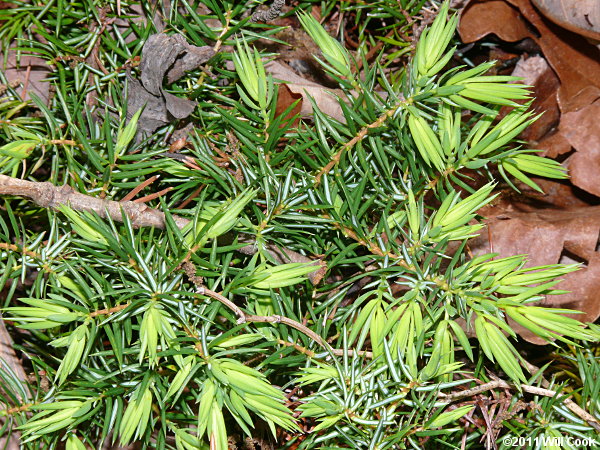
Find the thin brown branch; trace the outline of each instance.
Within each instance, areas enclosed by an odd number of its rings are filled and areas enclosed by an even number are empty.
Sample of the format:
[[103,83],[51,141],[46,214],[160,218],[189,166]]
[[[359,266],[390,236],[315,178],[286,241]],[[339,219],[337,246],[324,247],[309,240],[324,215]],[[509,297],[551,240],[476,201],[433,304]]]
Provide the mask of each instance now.
[[512,386],[505,382],[501,380],[494,380],[494,381],[483,384],[470,389],[460,391],[449,394],[441,393],[441,391],[438,395],[448,402],[451,402],[458,399],[466,397],[470,397],[487,391],[501,387],[502,388],[512,389]]
[[270,323],[275,324],[282,323],[301,332],[326,349],[330,349],[329,344],[319,335],[304,325],[294,320],[284,316],[277,315],[261,316],[257,315],[245,314],[244,317],[238,320],[238,324],[247,322],[256,323]]
[[91,312],[89,316],[92,318],[100,315],[104,315],[113,314],[113,313],[118,312],[126,308],[130,305],[129,301],[128,303],[123,304],[112,307],[99,310]]
[[439,174],[430,181],[427,186],[427,189],[434,189],[439,182],[447,177],[456,171],[456,167],[448,167],[450,168],[446,168],[443,172]]
[[[207,288],[202,283],[202,278],[195,275],[195,269],[194,264],[188,261],[183,264],[183,267],[190,280],[196,285],[197,293],[211,298],[218,301],[232,311],[238,317],[237,324],[250,323],[261,323],[284,324],[299,331],[330,352],[337,356],[344,356],[344,350],[340,349],[333,349],[320,335],[301,323],[287,317],[279,315],[270,315],[266,316],[247,314],[233,302],[222,295]],[[373,358],[372,352],[357,351],[358,354],[367,358]],[[348,355],[352,357],[355,351],[348,349]]]
[[370,129],[379,128],[390,118],[394,116],[399,109],[410,103],[410,99],[400,101],[399,103],[379,116],[374,122],[363,127],[357,133],[352,139],[344,144],[340,150],[333,155],[328,163],[315,175],[314,184],[319,186],[322,176],[326,174],[337,165],[345,152],[353,148],[356,144],[364,139],[367,135]]
[[[445,401],[449,403],[461,398],[473,396],[489,390],[500,388],[514,390],[517,386],[512,385],[503,380],[495,380],[473,388],[449,394],[439,393],[438,395]],[[570,398],[565,398],[562,403],[576,415],[596,429],[600,431],[600,423],[597,419],[574,402]],[[521,383],[518,387],[526,393],[553,398],[562,393],[550,389],[542,388]]]
[[62,145],[77,146],[83,148],[83,145],[76,142],[77,141],[66,139],[58,139],[54,140],[51,140],[47,141],[49,144],[54,145]]
[[[333,226],[344,233],[348,237],[354,240],[359,244],[369,250],[372,254],[383,257],[388,257],[393,260],[397,265],[411,271],[415,271],[416,267],[408,262],[400,256],[392,252],[383,249],[373,242],[364,240],[352,229],[337,222],[332,222]],[[332,217],[324,213],[323,217],[329,219]]]
[[28,249],[24,247],[19,246],[15,244],[4,243],[0,243],[0,249],[3,249],[15,252],[19,252],[25,255],[29,256],[33,258],[39,258],[40,256],[39,254],[34,251]]
[[313,351],[296,343],[291,342],[283,340],[284,339],[277,339],[277,343],[284,346],[288,347],[292,347],[299,352],[304,354],[308,356],[310,358],[314,358],[317,354]]
[[[130,201],[113,201],[90,196],[76,192],[68,184],[58,187],[48,182],[33,182],[0,174],[0,195],[10,195],[28,198],[41,207],[55,209],[63,205],[69,205],[73,210],[93,212],[104,218],[110,217],[113,221],[122,221],[122,211],[126,214],[134,228],[138,228],[150,226],[161,229],[167,228],[164,212],[149,207],[144,204]],[[266,250],[277,263],[299,262],[320,265],[321,269],[308,275],[309,280],[314,284],[320,282],[326,270],[325,264],[319,260],[314,260],[289,249],[282,249],[272,244],[267,244]],[[237,250],[241,253],[248,255],[253,255],[258,251],[253,236],[242,234],[237,234],[238,242],[249,244]],[[191,221],[180,216],[174,215],[172,217],[177,227],[182,229]],[[233,242],[234,237],[230,235],[219,238]]]
[[222,295],[203,286],[197,286],[197,293],[209,297],[218,301],[237,315],[238,317],[237,324],[250,323],[282,323],[291,327],[299,331],[309,337],[314,341],[328,350],[330,346],[316,333],[302,324],[294,320],[284,316],[276,315],[263,316],[247,314],[243,311],[233,302]]
[[[589,413],[582,408],[571,399],[566,397],[563,402],[568,408],[584,420],[593,427],[596,431],[600,432],[600,420]],[[522,364],[532,375],[540,371],[538,367],[526,361],[523,361]],[[550,386],[550,382],[547,379],[542,376],[540,380],[543,387],[549,390]]]
[[208,289],[202,286],[198,286],[196,291],[199,295],[203,295],[214,299],[218,301],[228,308],[238,316],[238,323],[242,323],[246,322],[247,317],[245,313],[234,303],[230,300],[218,293]]
[[[55,209],[63,205],[69,205],[73,210],[93,212],[104,218],[109,217],[113,220],[122,221],[122,210],[126,214],[135,228],[149,226],[164,229],[166,225],[164,214],[160,211],[150,208],[143,204],[138,204],[131,202],[120,202],[97,198],[76,192],[68,185],[57,187],[48,182],[33,182],[4,175],[0,175],[0,195],[11,195],[29,198],[41,207]],[[173,216],[175,222],[179,228],[183,228],[190,220],[181,217]]]
[[37,405],[39,403],[29,403],[19,406],[4,410],[0,410],[0,416],[12,415],[20,412],[27,411],[33,406]]

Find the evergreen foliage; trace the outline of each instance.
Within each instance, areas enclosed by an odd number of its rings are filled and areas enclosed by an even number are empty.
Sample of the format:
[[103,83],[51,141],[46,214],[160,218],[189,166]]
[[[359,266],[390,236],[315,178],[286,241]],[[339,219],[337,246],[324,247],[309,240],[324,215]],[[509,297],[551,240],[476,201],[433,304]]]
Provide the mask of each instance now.
[[[161,176],[141,193],[164,192],[146,203],[164,214],[165,228],[137,227],[125,212],[118,220],[65,205],[49,210],[21,197],[4,197],[0,223],[0,286],[4,289],[2,313],[33,376],[22,381],[6,365],[0,369],[2,433],[20,432],[24,448],[98,448],[105,443],[142,443],[142,448],[227,449],[229,436],[270,434],[276,448],[406,448],[479,447],[490,431],[470,419],[480,414],[470,396],[452,394],[500,378],[513,393],[509,411],[498,426],[500,436],[595,436],[593,425],[561,400],[580,388],[573,401],[589,413],[598,415],[599,362],[594,353],[600,330],[563,315],[566,311],[530,305],[542,296],[560,293],[559,277],[577,269],[576,265],[526,267],[526,254],[500,258],[493,254],[471,257],[466,244],[482,227],[478,210],[493,201],[498,181],[521,182],[539,189],[530,176],[567,177],[559,163],[538,156],[514,140],[536,118],[528,109],[529,90],[511,77],[486,75],[494,63],[448,68],[456,49],[452,46],[457,20],[442,3],[437,19],[421,35],[408,68],[391,71],[390,60],[366,64],[359,78],[356,68],[365,53],[351,54],[308,13],[310,2],[302,2],[297,12],[302,25],[321,50],[318,61],[345,94],[339,100],[345,121],[330,118],[313,102],[314,116],[295,126],[290,110],[276,116],[277,86],[254,43],[279,29],[250,21],[248,2],[202,0],[211,14],[198,15],[198,3],[182,0],[163,12],[152,2],[141,2],[145,21],[129,20],[129,27],[99,32],[106,15],[133,19],[127,2],[25,2],[0,12],[0,36],[5,49],[17,37],[20,53],[32,53],[52,63],[54,93],[48,107],[38,98],[25,103],[10,89],[0,100],[0,170],[4,175],[71,187],[77,192],[117,202],[150,177]],[[165,143],[175,124],[136,141],[139,114],[127,121],[126,70],[155,29],[151,17],[161,12],[169,33],[182,33],[193,45],[233,46],[233,53],[218,52],[205,70],[192,71],[168,90],[197,100],[190,142],[175,159]],[[531,373],[507,317],[557,346],[557,356],[579,376],[546,387],[542,370]],[[367,7],[374,13],[397,15],[397,1],[378,1]],[[91,66],[87,56],[96,51],[107,73]],[[424,2],[401,0],[402,7],[416,14]],[[86,102],[90,92],[101,100],[95,107]],[[472,184],[474,173],[490,182]],[[228,71],[225,60],[232,60],[236,71]],[[521,407],[534,396],[536,407]],[[502,106],[512,108],[499,119]],[[552,399],[543,389],[559,392]],[[335,2],[324,2],[323,13]]]

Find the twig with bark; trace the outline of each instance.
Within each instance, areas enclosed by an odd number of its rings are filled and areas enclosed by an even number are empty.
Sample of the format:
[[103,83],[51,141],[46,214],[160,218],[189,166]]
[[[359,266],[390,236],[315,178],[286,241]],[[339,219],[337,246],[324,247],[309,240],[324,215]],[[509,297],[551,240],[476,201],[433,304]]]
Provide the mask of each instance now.
[[[554,398],[561,393],[550,389],[531,386],[526,384],[512,385],[505,381],[498,379],[473,388],[448,394],[439,392],[438,396],[444,401],[449,403],[462,398],[469,397],[494,389],[501,388],[514,390],[516,387],[530,394]],[[596,430],[600,432],[600,423],[597,419],[574,402],[570,398],[565,398],[562,403],[572,412],[585,421]]]
[[[343,356],[345,350],[332,348],[322,337],[306,326],[294,320],[284,316],[276,315],[261,316],[257,315],[247,314],[233,302],[222,295],[209,289],[204,286],[202,278],[196,275],[196,268],[193,263],[188,261],[183,264],[184,271],[190,280],[196,286],[197,290],[196,292],[200,295],[206,296],[218,301],[232,311],[238,318],[237,324],[250,323],[271,323],[275,324],[280,323],[284,324],[301,332],[335,356]],[[373,358],[372,352],[361,351],[357,351],[358,354],[369,359]],[[352,357],[355,352],[354,350],[347,350],[348,356]]]
[[[166,222],[164,212],[151,208],[144,204],[131,201],[115,201],[94,197],[77,192],[67,185],[58,187],[48,182],[33,182],[4,175],[0,175],[0,195],[10,195],[28,198],[41,207],[54,209],[66,204],[74,210],[93,212],[104,218],[109,218],[115,221],[123,221],[123,211],[134,228],[138,228],[151,226],[159,229],[166,229]],[[319,260],[314,260],[292,250],[278,247],[272,244],[267,244],[265,249],[274,260],[279,263],[288,263],[293,262],[318,264],[322,268],[308,275],[309,280],[314,284],[320,283],[326,269],[323,262]],[[237,237],[237,242],[249,244],[237,250],[243,254],[252,255],[257,252],[256,242],[251,235],[241,233],[235,236],[230,234],[222,239],[233,241]],[[172,217],[177,227],[181,229],[190,223],[190,220],[174,214]]]
[[252,22],[269,22],[277,18],[280,14],[282,9],[285,4],[285,0],[275,0],[271,6],[268,10],[255,12],[252,16],[251,19]]

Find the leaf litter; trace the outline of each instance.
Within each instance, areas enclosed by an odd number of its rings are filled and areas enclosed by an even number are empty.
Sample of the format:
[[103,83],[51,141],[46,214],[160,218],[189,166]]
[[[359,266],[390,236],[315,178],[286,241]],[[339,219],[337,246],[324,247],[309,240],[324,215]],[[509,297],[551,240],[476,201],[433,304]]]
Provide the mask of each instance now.
[[[597,296],[600,285],[600,206],[600,184],[598,180],[600,167],[600,48],[588,38],[595,37],[600,25],[600,5],[597,1],[549,0],[470,0],[462,11],[459,32],[464,43],[473,43],[484,38],[495,41],[499,47],[524,48],[527,42],[533,43],[521,54],[512,74],[524,78],[523,83],[533,86],[533,110],[544,115],[520,136],[532,148],[538,149],[542,154],[559,160],[569,171],[570,179],[566,181],[534,180],[543,188],[545,195],[532,193],[525,185],[521,196],[506,196],[502,202],[481,212],[486,218],[486,227],[470,248],[474,255],[495,251],[500,257],[518,254],[529,254],[528,267],[560,263],[581,263],[581,269],[566,276],[556,288],[570,292],[564,294],[547,296],[540,301],[541,305],[580,310],[584,314],[572,315],[579,320],[593,323],[600,315],[600,301]],[[513,328],[527,341],[538,344],[543,341],[516,323],[512,323]]]
[[197,106],[195,101],[172,94],[164,88],[165,80],[167,84],[171,84],[180,79],[188,71],[195,70],[214,56],[215,52],[210,46],[199,47],[189,44],[182,35],[175,34],[171,36],[161,33],[150,36],[144,45],[140,65],[140,78],[136,79],[129,73],[127,86],[128,94],[127,116],[129,120],[139,109],[144,108],[139,120],[138,137],[140,133],[151,134],[159,128],[176,120],[180,120],[189,117]]

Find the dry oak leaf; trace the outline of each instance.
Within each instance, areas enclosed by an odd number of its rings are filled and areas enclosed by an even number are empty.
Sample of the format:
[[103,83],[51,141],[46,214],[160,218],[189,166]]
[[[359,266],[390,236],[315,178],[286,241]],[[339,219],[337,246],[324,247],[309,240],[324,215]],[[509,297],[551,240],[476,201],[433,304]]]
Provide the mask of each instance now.
[[182,77],[186,71],[195,69],[210,59],[215,54],[211,46],[198,47],[188,44],[184,37],[178,34],[170,36],[162,33],[150,35],[144,45],[140,65],[140,81],[128,75],[128,105],[127,112],[129,120],[140,108],[145,107],[138,122],[138,135],[144,133],[151,134],[158,128],[169,123],[174,119],[184,119],[192,113],[197,105],[194,101],[176,96],[165,91],[163,87],[166,78],[166,83],[172,83]]
[[600,197],[600,184],[597,179],[600,174],[600,120],[600,99],[580,110],[563,114],[560,124],[559,132],[569,143],[577,151],[569,157],[566,163],[570,173],[573,184],[595,195]]
[[[549,156],[556,156],[567,153],[574,147],[578,151],[566,161],[570,171],[572,183],[592,194],[600,196],[600,186],[594,181],[600,169],[600,150],[597,145],[600,140],[600,126],[586,114],[597,114],[597,107],[591,105],[600,97],[600,49],[581,36],[566,30],[544,18],[533,5],[530,0],[471,0],[463,12],[459,29],[462,37],[467,41],[492,33],[500,34],[505,28],[513,29],[516,22],[519,30],[523,31],[521,25],[524,20],[530,30],[528,36],[540,46],[545,58],[559,80],[555,104],[552,90],[555,82],[547,80],[549,91],[545,102],[536,101],[536,111],[540,112],[547,111],[538,126],[522,137],[532,140],[531,144]],[[476,14],[487,6],[490,10],[487,14],[503,11],[511,11],[511,13],[497,14],[498,19],[485,22]],[[557,133],[550,133],[555,127],[558,111],[561,115]],[[576,122],[574,118],[585,120],[585,124]],[[544,131],[548,132],[546,136],[542,135]],[[587,111],[571,116],[580,111]]]
[[[5,326],[5,323],[0,314],[0,368],[4,371],[8,370],[12,371],[24,386],[28,380],[20,360],[17,356],[13,347],[13,341]],[[19,443],[19,433],[15,431],[10,435],[0,436],[0,448],[7,450],[17,450],[20,448]],[[15,406],[12,402],[7,404],[2,401],[10,398],[2,393],[2,387],[0,387],[0,410],[8,409]],[[0,427],[3,427],[6,417],[0,419]],[[25,398],[18,398],[18,400],[24,403],[29,399]]]
[[9,85],[18,84],[16,91],[24,101],[31,99],[30,93],[36,94],[46,106],[49,102],[50,94],[50,84],[46,79],[52,71],[52,69],[45,60],[33,55],[21,55],[17,59],[17,51],[11,47],[8,51],[6,63],[2,64],[1,69]]
[[301,108],[300,113],[302,117],[309,117],[313,115],[312,103],[308,97],[312,97],[321,111],[331,117],[341,122],[345,122],[345,120],[342,109],[336,97],[344,98],[343,92],[338,89],[330,89],[297,75],[287,64],[276,61],[271,61],[265,64],[265,69],[272,75],[275,80],[284,81],[291,93],[302,95]]
[[503,0],[476,1],[467,2],[461,13],[459,28],[459,33],[463,42],[467,43],[474,42],[481,39],[492,32],[504,41],[511,42],[516,42],[532,36],[528,23],[524,19],[517,9]]
[[592,39],[600,40],[600,2],[597,0],[532,0],[539,11],[545,16],[560,26],[578,34],[585,36]]
[[546,20],[540,15],[529,0],[508,0],[512,4],[518,7],[522,14],[536,29],[540,36],[533,37],[540,47],[546,58],[561,80],[561,87],[559,91],[559,103],[562,112],[571,111],[570,100],[583,89],[590,85],[600,87],[600,50],[581,36],[565,30]]
[[291,126],[295,128],[298,124],[300,119],[299,115],[302,109],[303,102],[303,98],[302,94],[292,92],[286,84],[280,84],[278,88],[277,101],[275,111],[275,116],[277,117],[283,114],[290,106],[294,105],[285,117],[282,118],[282,126],[287,122],[293,119]]
[[562,112],[571,110],[570,100],[589,85],[600,87],[600,50],[581,36],[563,29],[541,16],[529,0],[471,0],[462,11],[459,27],[460,36],[465,43],[473,42],[489,34],[495,34],[504,40],[513,42],[526,38],[531,38],[539,45],[546,59],[562,83],[559,89],[559,105]]
[[560,84],[559,79],[543,57],[539,56],[534,56],[527,58],[521,57],[516,65],[512,75],[523,78],[522,83],[526,85],[533,86],[532,92],[533,102],[530,108],[534,111],[541,114],[536,121],[524,130],[519,137],[534,145],[558,125],[560,117],[560,111],[558,106],[557,93]]

